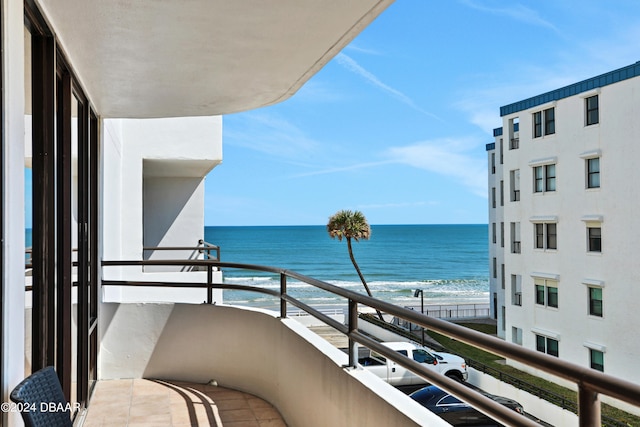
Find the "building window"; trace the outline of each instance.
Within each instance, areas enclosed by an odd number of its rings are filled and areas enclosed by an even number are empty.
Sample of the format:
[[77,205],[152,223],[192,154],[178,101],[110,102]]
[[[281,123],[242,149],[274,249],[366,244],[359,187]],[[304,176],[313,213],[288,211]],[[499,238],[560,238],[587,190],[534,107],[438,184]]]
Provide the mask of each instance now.
[[534,247],[537,249],[557,249],[557,223],[534,223]]
[[603,307],[602,292],[602,288],[596,287],[588,287],[589,297],[589,314],[592,316],[603,317]]
[[514,118],[509,120],[509,132],[510,142],[509,149],[519,149],[519,136],[515,134],[519,132],[519,117]]
[[500,206],[504,206],[504,181],[501,180],[500,183]]
[[558,289],[557,287],[547,286],[547,306],[549,307],[558,308]]
[[491,168],[492,174],[495,174],[496,170],[496,161],[495,152],[491,153]]
[[550,280],[537,278],[534,279],[535,291],[535,300],[536,304],[548,307],[558,308],[558,282],[555,280]]
[[545,305],[545,287],[542,285],[535,285],[535,296],[536,304],[541,305]]
[[550,108],[543,111],[540,111],[533,114],[533,137],[536,138],[541,137],[545,135],[555,134],[555,108]]
[[591,125],[599,123],[599,108],[598,95],[594,95],[585,99],[586,119],[586,126]]
[[522,328],[512,327],[512,342],[518,345],[522,345]]
[[512,304],[518,306],[522,306],[522,300],[521,279],[521,275],[511,275],[512,302]]
[[589,349],[590,355],[590,366],[591,368],[599,371],[604,372],[604,354],[602,351],[591,349]]
[[495,244],[497,243],[497,226],[495,222],[493,223],[492,224],[492,243]]
[[510,223],[511,235],[511,253],[516,254],[521,253],[521,247],[520,228],[520,224],[521,223],[517,222]]
[[533,138],[537,138],[542,136],[542,113],[541,111],[533,114]]
[[588,252],[601,252],[601,227],[587,227],[588,237]]
[[510,189],[511,187],[510,196],[510,201],[520,201],[520,173],[519,169],[514,170],[510,171]]
[[600,188],[600,166],[599,157],[595,157],[597,158],[592,158],[586,159],[586,174],[587,188]]
[[491,191],[492,198],[491,196],[492,202],[492,208],[496,208],[496,188],[494,187],[492,187],[492,193]]
[[545,134],[546,135],[555,134],[555,108],[551,108],[544,111]]
[[559,348],[559,343],[557,340],[541,335],[536,335],[536,350],[554,356],[558,357],[559,355],[558,346]]
[[500,223],[501,231],[501,247],[504,248],[504,247],[505,237],[504,239],[505,233],[504,222],[502,222]]
[[492,264],[493,278],[497,278],[497,258],[495,257],[494,256]]
[[555,164],[549,164],[547,165],[536,166],[533,168],[534,176],[534,192],[547,192],[556,191],[556,169]]

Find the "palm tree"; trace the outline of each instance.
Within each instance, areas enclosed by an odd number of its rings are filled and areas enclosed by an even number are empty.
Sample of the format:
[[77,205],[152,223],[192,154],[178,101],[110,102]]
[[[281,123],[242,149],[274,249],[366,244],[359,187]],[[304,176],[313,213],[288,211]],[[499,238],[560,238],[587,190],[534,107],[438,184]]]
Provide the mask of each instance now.
[[[368,295],[372,297],[370,289],[354,257],[353,253],[351,240],[359,241],[361,239],[369,240],[371,233],[371,228],[362,212],[358,211],[340,210],[329,218],[327,226],[327,230],[331,238],[337,238],[340,242],[344,238],[346,239],[350,258],[363,285]],[[377,310],[379,318],[383,320],[381,312]]]

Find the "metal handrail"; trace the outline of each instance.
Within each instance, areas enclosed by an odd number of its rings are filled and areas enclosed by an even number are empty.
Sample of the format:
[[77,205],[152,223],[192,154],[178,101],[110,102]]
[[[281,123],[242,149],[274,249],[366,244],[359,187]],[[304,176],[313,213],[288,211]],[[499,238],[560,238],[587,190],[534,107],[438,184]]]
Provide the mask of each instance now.
[[[465,358],[467,366],[475,369],[478,371],[491,376],[502,382],[506,383],[537,397],[576,414],[578,413],[578,406],[574,399],[571,399],[552,392],[483,363],[466,357],[462,354],[452,353]],[[416,336],[403,327],[398,325],[387,323],[370,314],[360,314],[361,318],[380,327],[415,341]],[[601,415],[602,427],[629,427],[626,423],[621,422],[609,416]],[[444,348],[438,343],[434,348],[438,351],[451,351]]]
[[[204,254],[204,259],[207,260],[220,261],[220,247],[205,241],[202,239],[198,239],[198,246],[191,247],[185,246],[169,246],[143,247],[143,251],[160,251],[167,250],[178,251],[182,250],[197,251]],[[215,252],[215,257],[211,256],[212,251]]]
[[[292,304],[348,336],[349,340],[349,367],[357,367],[358,356],[356,343],[360,343],[392,360],[460,398],[493,418],[510,425],[534,426],[538,424],[453,380],[441,375],[371,339],[358,331],[358,303],[387,313],[489,352],[530,366],[576,384],[578,388],[578,394],[580,426],[600,426],[600,393],[640,407],[640,385],[542,353],[436,318],[431,318],[420,313],[321,281],[286,269],[258,265],[202,260],[146,260],[142,261],[103,261],[102,266],[173,265],[189,265],[206,267],[209,273],[207,283],[182,283],[177,286],[207,287],[209,294],[208,302],[212,303],[211,289],[240,289],[270,294],[280,299],[280,315],[287,318],[287,303]],[[287,289],[287,278],[295,279],[348,299],[349,314],[347,326],[341,323],[289,295]],[[220,267],[253,270],[279,274],[281,286],[279,291],[250,286],[213,283],[211,269]],[[101,284],[106,286],[119,285],[143,285],[142,282],[105,281]],[[147,287],[158,284],[144,283]],[[174,286],[165,282],[164,286]]]

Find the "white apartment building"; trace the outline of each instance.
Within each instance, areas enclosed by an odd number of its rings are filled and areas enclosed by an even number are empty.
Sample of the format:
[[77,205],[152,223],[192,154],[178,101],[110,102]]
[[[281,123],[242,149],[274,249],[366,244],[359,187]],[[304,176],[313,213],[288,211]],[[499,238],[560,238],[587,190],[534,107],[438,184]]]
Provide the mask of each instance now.
[[508,341],[639,383],[640,373],[635,367],[640,351],[640,342],[637,338],[640,320],[636,313],[640,299],[640,273],[636,243],[640,235],[640,197],[635,183],[640,182],[640,169],[636,166],[640,153],[640,62],[584,81],[508,105],[501,108],[502,127],[494,130],[495,142],[487,145],[488,158],[490,283],[493,315],[497,318],[499,335]]

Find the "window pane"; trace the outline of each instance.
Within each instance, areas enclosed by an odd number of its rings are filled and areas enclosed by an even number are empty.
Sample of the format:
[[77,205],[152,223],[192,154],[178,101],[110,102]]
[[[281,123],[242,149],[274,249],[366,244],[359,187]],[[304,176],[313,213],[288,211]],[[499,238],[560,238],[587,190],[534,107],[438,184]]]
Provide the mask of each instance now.
[[544,111],[545,115],[545,135],[554,134],[555,132],[555,112],[554,108],[551,108]]
[[425,351],[420,349],[417,349],[413,351],[413,358],[416,362],[421,363],[425,363],[430,364],[434,362],[434,358],[432,355]]
[[543,179],[543,171],[542,166],[539,166],[534,168],[534,183],[535,181],[534,190],[536,192],[542,192],[544,188],[543,187],[544,182]]
[[535,224],[535,248],[540,249],[544,248],[544,239],[543,228],[543,224]]
[[533,114],[533,121],[534,127],[533,131],[534,135],[534,138],[543,136],[542,135],[542,112],[537,112]]
[[588,230],[588,242],[589,246],[588,248],[590,252],[601,252],[601,228],[597,227],[589,227]]
[[553,307],[557,308],[558,306],[558,289],[555,287],[548,287],[547,290],[547,304],[549,307]]
[[600,188],[600,177],[599,158],[594,158],[592,159],[587,159],[587,188]]
[[558,357],[559,355],[558,346],[559,348],[558,341],[550,338],[549,338],[547,338],[547,354]]
[[589,314],[595,316],[602,317],[603,315],[602,288],[589,288]]
[[604,372],[604,353],[596,350],[590,349],[590,362],[591,368]]
[[539,285],[535,285],[535,290],[536,304],[544,305],[545,303],[545,293],[544,286]]
[[546,352],[546,339],[544,336],[536,335],[536,347],[537,351],[544,352]]
[[546,186],[545,190],[548,191],[555,191],[556,189],[556,183],[555,179],[556,177],[555,164],[550,164],[552,165],[546,165],[545,168],[546,182]]
[[599,120],[598,96],[596,95],[586,99],[586,125],[598,124]]
[[556,224],[554,223],[549,223],[551,224],[546,224],[547,232],[547,246],[545,246],[549,249],[557,249],[557,244],[556,239],[557,241],[556,232]]

